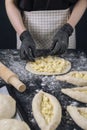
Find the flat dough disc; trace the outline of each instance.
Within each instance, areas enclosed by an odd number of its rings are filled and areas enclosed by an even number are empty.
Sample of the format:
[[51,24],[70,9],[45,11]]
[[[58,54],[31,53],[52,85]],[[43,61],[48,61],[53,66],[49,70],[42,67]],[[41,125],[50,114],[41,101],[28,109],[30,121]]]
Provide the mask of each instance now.
[[83,87],[69,88],[61,89],[62,93],[63,93],[76,100],[84,103],[87,103],[87,86]]
[[65,60],[62,58],[61,58],[54,56],[55,57],[51,56],[47,56],[49,57],[41,57],[36,59],[35,62],[29,62],[27,63],[25,69],[26,67],[26,70],[30,71],[32,73],[40,75],[55,75],[67,73],[71,68],[71,63],[69,61]]
[[21,121],[14,119],[3,119],[1,120],[0,121],[0,130],[30,130],[30,129],[27,124],[23,121]]
[[81,86],[87,86],[87,71],[73,71],[69,72],[69,73],[62,76],[57,76],[56,79],[61,81],[65,81],[74,85]]
[[15,101],[11,96],[3,94],[0,94],[0,119],[5,118],[9,118],[13,117],[16,111],[16,102]]
[[85,130],[87,130],[87,107],[80,107],[82,108],[78,107],[72,106],[67,106],[67,110],[72,118],[78,126]]
[[34,98],[33,99],[32,103],[32,107],[34,118],[35,118],[37,123],[41,130],[55,130],[58,126],[60,124],[62,113],[61,106],[59,102],[56,98],[56,97],[53,96],[45,92],[41,91],[37,94],[36,94]]

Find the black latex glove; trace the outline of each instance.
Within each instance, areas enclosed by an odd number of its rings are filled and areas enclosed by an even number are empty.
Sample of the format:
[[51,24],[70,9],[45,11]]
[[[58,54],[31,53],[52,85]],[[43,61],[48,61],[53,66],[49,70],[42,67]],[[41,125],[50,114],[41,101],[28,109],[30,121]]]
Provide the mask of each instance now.
[[29,32],[29,30],[28,32],[27,30],[23,32],[20,36],[20,40],[22,41],[20,49],[20,55],[21,59],[25,59],[30,61],[34,61],[35,55],[35,51],[36,49],[35,44]]
[[69,36],[72,34],[73,30],[72,26],[71,25],[67,23],[68,24],[63,25],[63,27],[61,27],[53,38],[53,41],[50,54],[53,55],[58,54],[62,54],[67,50],[69,41]]
[[50,49],[37,49],[35,55],[36,59],[38,57],[44,56],[42,57],[46,57],[50,55]]

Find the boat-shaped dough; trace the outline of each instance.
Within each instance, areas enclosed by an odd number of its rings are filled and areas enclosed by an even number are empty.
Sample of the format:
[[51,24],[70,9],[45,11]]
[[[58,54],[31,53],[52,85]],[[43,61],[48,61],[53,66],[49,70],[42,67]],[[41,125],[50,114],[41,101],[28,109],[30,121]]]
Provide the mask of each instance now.
[[30,130],[29,126],[23,121],[21,121],[14,119],[4,119],[0,120],[0,130]]
[[61,89],[62,93],[63,93],[76,100],[84,103],[87,103],[87,86],[83,87],[69,88]]
[[34,98],[33,99],[32,103],[32,107],[34,118],[35,118],[37,123],[41,130],[55,130],[58,126],[60,124],[62,112],[60,103],[59,102],[56,98],[56,97],[53,96],[45,92],[41,91],[37,94],[36,94]]
[[47,57],[41,57],[36,59],[35,62],[28,62],[26,65],[26,70],[27,70],[35,74],[42,75],[54,75],[63,74],[67,72],[71,69],[71,63],[68,61],[62,58],[61,58],[54,56],[49,56]]
[[87,130],[87,108],[85,107],[80,107],[82,108],[73,106],[67,106],[67,110],[74,121],[78,126],[85,130]]
[[0,94],[0,119],[6,118],[10,118],[13,117],[16,111],[16,102],[15,101],[10,95]]
[[73,71],[65,75],[61,76],[58,76],[55,78],[61,81],[65,81],[72,84],[79,86],[86,86],[87,84],[87,71]]

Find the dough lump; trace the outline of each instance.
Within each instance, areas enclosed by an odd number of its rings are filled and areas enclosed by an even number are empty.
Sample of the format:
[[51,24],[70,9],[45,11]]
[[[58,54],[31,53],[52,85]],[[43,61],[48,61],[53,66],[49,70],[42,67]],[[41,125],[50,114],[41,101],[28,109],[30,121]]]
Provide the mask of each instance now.
[[13,117],[16,111],[16,102],[15,101],[11,96],[3,94],[0,94],[0,119],[6,118],[10,118]]
[[29,126],[23,121],[21,121],[14,119],[4,119],[0,120],[0,130],[30,130]]

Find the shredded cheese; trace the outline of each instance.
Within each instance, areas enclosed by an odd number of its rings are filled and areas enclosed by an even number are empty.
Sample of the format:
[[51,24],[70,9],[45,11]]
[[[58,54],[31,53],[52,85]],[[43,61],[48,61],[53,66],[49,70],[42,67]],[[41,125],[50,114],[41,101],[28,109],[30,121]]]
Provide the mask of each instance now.
[[46,58],[42,57],[37,59],[36,60],[35,62],[31,62],[31,66],[33,69],[34,70],[40,72],[56,73],[62,73],[65,69],[69,63],[67,63],[69,62],[61,58],[49,56],[48,57],[44,57]]
[[72,77],[77,78],[81,78],[87,80],[87,74],[80,72],[76,72],[72,74]]
[[43,94],[42,98],[41,107],[40,105],[41,109],[41,113],[43,116],[47,124],[49,124],[53,116],[53,107],[49,99],[46,95]]
[[78,110],[81,115],[87,119],[87,112],[80,110]]

